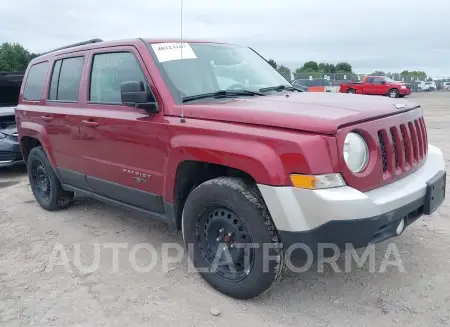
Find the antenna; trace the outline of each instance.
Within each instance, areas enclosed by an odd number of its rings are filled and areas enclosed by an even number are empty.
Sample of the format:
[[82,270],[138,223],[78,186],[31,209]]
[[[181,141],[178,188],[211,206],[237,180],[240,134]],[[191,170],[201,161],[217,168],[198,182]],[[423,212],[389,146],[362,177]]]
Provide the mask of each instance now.
[[[180,27],[180,44],[181,42],[180,49],[181,53],[180,70],[181,85],[183,85],[183,35],[183,0],[180,0],[180,8],[181,6],[180,15],[180,22],[181,20]],[[180,123],[185,123],[186,121],[184,117],[184,107],[182,98],[182,92],[180,88],[181,109],[181,116]]]

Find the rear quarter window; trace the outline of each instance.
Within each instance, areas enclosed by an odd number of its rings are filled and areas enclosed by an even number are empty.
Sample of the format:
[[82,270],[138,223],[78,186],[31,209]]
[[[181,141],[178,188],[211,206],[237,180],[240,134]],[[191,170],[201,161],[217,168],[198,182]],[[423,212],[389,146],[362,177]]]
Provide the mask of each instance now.
[[23,99],[27,101],[38,101],[42,99],[45,86],[46,78],[49,64],[47,61],[42,63],[36,64],[30,67],[30,68],[24,87]]

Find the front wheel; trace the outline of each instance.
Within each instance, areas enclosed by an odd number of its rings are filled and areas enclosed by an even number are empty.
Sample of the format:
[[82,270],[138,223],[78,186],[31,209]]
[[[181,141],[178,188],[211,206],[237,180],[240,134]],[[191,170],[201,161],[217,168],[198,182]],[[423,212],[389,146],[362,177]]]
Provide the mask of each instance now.
[[350,94],[354,94],[357,92],[355,90],[350,88],[351,89],[348,89],[346,93]]
[[191,260],[204,279],[214,288],[220,292],[237,299],[249,299],[259,295],[270,289],[280,278],[284,269],[284,252],[275,228],[267,208],[256,186],[237,178],[220,177],[206,182],[194,189],[188,197],[183,212],[183,235]]
[[395,98],[399,97],[399,91],[396,89],[391,89],[390,91],[389,89],[388,96],[391,98]]

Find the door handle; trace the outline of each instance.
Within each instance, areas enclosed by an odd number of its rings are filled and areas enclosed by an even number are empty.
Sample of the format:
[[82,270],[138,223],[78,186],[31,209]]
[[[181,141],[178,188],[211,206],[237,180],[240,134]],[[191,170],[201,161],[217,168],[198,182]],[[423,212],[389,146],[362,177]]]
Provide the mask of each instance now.
[[91,127],[98,127],[99,125],[99,123],[94,121],[88,120],[82,120],[81,123],[86,126]]
[[41,119],[46,122],[49,122],[53,120],[53,117],[49,116],[41,116]]

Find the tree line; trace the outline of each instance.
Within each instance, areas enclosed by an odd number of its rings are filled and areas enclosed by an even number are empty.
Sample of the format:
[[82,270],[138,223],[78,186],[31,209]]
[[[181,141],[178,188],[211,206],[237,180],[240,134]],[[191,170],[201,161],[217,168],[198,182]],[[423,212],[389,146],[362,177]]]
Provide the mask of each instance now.
[[40,55],[39,54],[33,53],[24,48],[21,44],[5,42],[0,45],[0,72],[21,72],[25,71],[27,67],[29,62],[34,58]]
[[278,65],[275,60],[269,58],[268,62],[271,66],[278,70],[286,79],[291,80],[292,78],[292,74],[294,75],[294,79],[308,73],[315,74],[319,73],[326,74],[352,73],[352,66],[347,62],[340,62],[336,64],[324,62],[318,63],[315,61],[311,61],[305,62],[302,66],[298,68],[292,73],[290,69],[283,65]]
[[[324,62],[319,63],[315,61],[309,61],[304,63],[302,67],[295,69],[292,73],[289,68],[283,65],[278,65],[276,61],[269,58],[268,63],[277,70],[287,79],[292,80],[292,74],[294,79],[299,78],[305,78],[309,73],[312,76],[320,74],[326,75],[339,74],[354,74],[351,63],[346,62],[340,62],[336,64]],[[395,72],[385,72],[377,70],[369,75],[378,76],[386,76],[394,80],[401,80],[406,77],[412,79],[427,80],[431,80],[424,71],[411,71],[405,70],[399,73]]]

